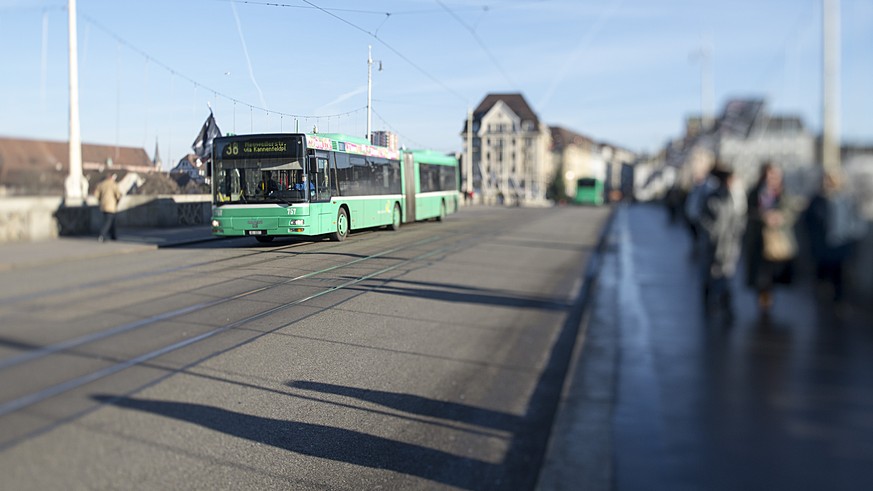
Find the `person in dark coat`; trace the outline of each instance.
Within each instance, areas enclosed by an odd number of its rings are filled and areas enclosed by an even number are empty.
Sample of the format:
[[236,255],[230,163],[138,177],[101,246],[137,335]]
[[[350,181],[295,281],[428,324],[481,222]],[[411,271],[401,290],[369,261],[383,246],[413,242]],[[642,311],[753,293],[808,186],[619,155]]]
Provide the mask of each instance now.
[[707,196],[712,192],[716,185],[715,179],[711,174],[712,169],[708,168],[698,172],[693,178],[693,182],[692,187],[684,203],[684,214],[692,239],[692,246],[691,257],[698,260],[700,253],[699,249],[703,233],[700,224],[700,219]]
[[[784,193],[782,170],[768,162],[763,165],[757,183],[748,194],[748,208],[745,245],[746,275],[747,286],[755,290],[757,294],[759,307],[762,313],[768,313],[773,303],[773,289],[776,284],[790,284],[793,278],[793,257],[796,253],[796,239],[793,232],[796,215],[796,201]],[[764,232],[766,228],[779,229],[794,249],[792,254],[778,260],[768,259],[765,254]]]
[[831,286],[831,300],[838,303],[844,299],[844,265],[852,254],[858,241],[866,234],[866,224],[860,214],[858,203],[846,190],[841,177],[838,173],[824,173],[820,190],[811,200],[805,214],[807,229],[809,234],[811,255],[815,263],[816,277],[823,286]]
[[722,162],[717,162],[712,171],[713,188],[704,199],[699,221],[701,232],[701,245],[700,243],[704,307],[709,314],[717,307],[721,308],[728,317],[732,317],[732,304],[730,286],[730,281],[734,276],[741,249],[743,233],[745,229],[747,202],[743,190],[736,184],[733,169]]

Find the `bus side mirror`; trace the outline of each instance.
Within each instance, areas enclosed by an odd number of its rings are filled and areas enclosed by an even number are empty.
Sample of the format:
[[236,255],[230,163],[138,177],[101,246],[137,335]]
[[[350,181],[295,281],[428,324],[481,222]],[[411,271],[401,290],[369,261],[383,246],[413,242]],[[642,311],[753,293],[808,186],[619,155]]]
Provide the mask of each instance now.
[[315,174],[318,172],[317,159],[316,157],[310,157],[308,161],[308,173],[311,174]]

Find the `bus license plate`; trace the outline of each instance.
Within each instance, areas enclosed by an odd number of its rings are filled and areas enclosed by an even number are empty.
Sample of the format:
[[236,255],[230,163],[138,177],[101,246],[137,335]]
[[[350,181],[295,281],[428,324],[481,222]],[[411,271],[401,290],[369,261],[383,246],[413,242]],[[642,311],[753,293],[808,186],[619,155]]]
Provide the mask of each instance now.
[[246,233],[246,235],[253,236],[265,235],[265,231],[263,230],[247,230]]

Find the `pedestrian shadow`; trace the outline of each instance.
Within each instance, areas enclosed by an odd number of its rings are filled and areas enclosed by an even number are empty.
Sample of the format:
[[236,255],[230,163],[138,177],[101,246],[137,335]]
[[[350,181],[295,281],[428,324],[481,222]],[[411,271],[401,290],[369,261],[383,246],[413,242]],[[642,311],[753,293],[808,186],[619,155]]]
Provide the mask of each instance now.
[[546,309],[565,312],[566,316],[553,342],[530,393],[523,396],[527,403],[523,413],[518,415],[412,395],[315,382],[291,381],[286,385],[299,390],[349,397],[394,409],[399,412],[460,423],[456,430],[468,431],[460,425],[469,425],[509,433],[509,443],[501,461],[493,463],[457,455],[445,451],[337,427],[250,415],[206,405],[120,396],[94,395],[93,399],[102,404],[158,415],[197,425],[210,430],[296,453],[376,469],[383,469],[462,489],[534,489],[546,454],[549,438],[578,333],[591,296],[590,280],[586,279],[576,298],[564,302],[491,290],[472,289],[457,285],[434,283],[412,283],[360,289],[364,291],[457,302],[470,302],[492,305]]
[[346,429],[322,425],[255,416],[206,405],[169,401],[106,395],[93,395],[93,399],[98,402],[122,408],[140,411],[179,420],[250,441],[305,455],[377,469],[385,469],[464,489],[475,489],[475,484],[483,474],[490,474],[497,465],[479,460],[463,457],[439,450]]
[[510,433],[509,446],[500,462],[493,463],[457,455],[444,451],[351,430],[317,424],[255,416],[201,404],[96,394],[91,398],[99,403],[162,416],[291,452],[376,469],[383,469],[462,489],[533,489],[537,482],[566,373],[588,295],[584,287],[579,298],[569,306],[567,317],[553,344],[541,373],[527,399],[527,405],[523,414],[517,415],[412,395],[314,382],[292,381],[286,385],[297,389],[351,397],[407,413]]
[[475,289],[448,284],[423,283],[407,286],[400,286],[398,281],[392,280],[380,285],[364,285],[346,288],[352,290],[411,298],[417,298],[456,303],[467,303],[496,306],[520,308],[528,308],[551,311],[565,311],[570,307],[569,303],[556,301],[545,297],[541,297],[518,295],[495,291]]
[[287,382],[288,387],[309,391],[348,397],[368,402],[407,413],[436,418],[498,430],[512,432],[517,430],[521,418],[507,413],[485,409],[469,405],[437,400],[414,395],[345,386],[300,380]]

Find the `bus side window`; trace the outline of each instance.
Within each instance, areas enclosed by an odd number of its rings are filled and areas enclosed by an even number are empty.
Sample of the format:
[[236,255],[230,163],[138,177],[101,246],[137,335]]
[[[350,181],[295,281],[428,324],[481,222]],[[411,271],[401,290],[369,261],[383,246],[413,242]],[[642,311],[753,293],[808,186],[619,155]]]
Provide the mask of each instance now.
[[353,174],[354,170],[352,169],[350,159],[348,154],[340,152],[334,153],[336,166],[335,170],[336,174],[335,184],[337,189],[337,195],[342,196],[351,195],[352,193]]
[[320,201],[329,200],[331,195],[330,193],[328,169],[327,168],[328,159],[320,157],[317,160],[317,165],[314,183],[315,187],[315,200]]
[[339,194],[339,189],[337,173],[337,157],[338,153],[332,151],[331,156],[332,157],[328,165],[328,173],[330,177],[328,180],[329,187],[332,194],[337,195]]

